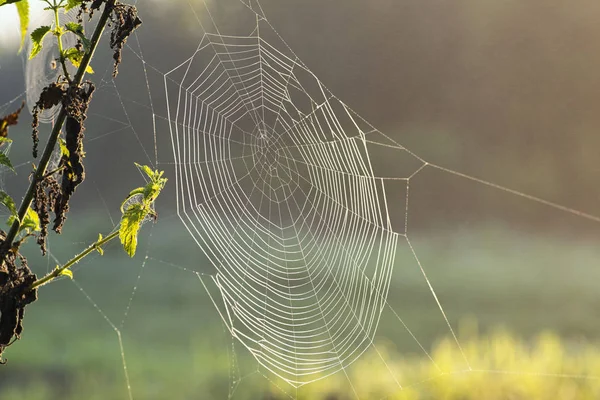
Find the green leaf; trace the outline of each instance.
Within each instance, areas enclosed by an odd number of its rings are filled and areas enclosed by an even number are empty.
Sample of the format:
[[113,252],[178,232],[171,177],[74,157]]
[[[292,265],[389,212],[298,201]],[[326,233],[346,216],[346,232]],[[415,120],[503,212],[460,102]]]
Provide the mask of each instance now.
[[28,0],[22,0],[15,3],[18,12],[20,23],[21,37],[21,41],[19,51],[20,53],[23,48],[24,43],[27,35],[27,31],[29,23],[29,5]]
[[40,224],[40,220],[37,212],[30,208],[29,208],[23,220],[21,225],[20,230],[26,229],[30,231],[36,232],[41,230]]
[[[66,276],[71,279],[73,279],[73,272],[68,268],[67,268],[63,270],[58,274],[61,276]],[[56,268],[59,269],[58,265]]]
[[65,26],[66,30],[73,33],[79,37],[83,45],[85,51],[87,52],[90,48],[91,44],[90,40],[86,37],[84,33],[84,29],[82,25],[77,23],[71,22],[65,24]]
[[33,59],[42,49],[42,42],[46,34],[50,33],[51,27],[49,26],[40,26],[34,30],[31,34],[32,46],[31,53],[28,59]]
[[137,238],[141,223],[147,213],[142,204],[138,203],[130,206],[123,214],[120,225],[119,236],[121,242],[125,250],[130,257],[134,257],[137,246]]
[[13,4],[22,1],[27,1],[25,0],[0,0],[0,6],[6,5],[9,4]]
[[0,144],[4,143],[8,143],[8,144],[12,143],[12,139],[11,139],[7,137],[1,137],[0,135]]
[[142,165],[135,163],[136,166],[144,172],[145,172],[147,176],[151,179],[152,179],[154,175],[154,171],[148,166],[146,165]]
[[[80,65],[84,55],[86,53],[75,48],[69,48],[63,52],[63,55],[64,59],[68,60],[78,69]],[[86,72],[92,74],[95,72],[89,64],[86,68]]]
[[[19,228],[19,233],[23,230],[27,230],[29,232],[36,232],[41,230],[39,217],[36,211],[30,208],[29,208]],[[7,220],[8,225],[12,225],[18,218],[17,212],[9,217],[8,222]]]
[[67,11],[68,11],[79,6],[83,3],[83,0],[67,0],[67,3],[64,8],[66,12]]
[[5,192],[4,191],[0,191],[0,203],[4,205],[11,213],[14,217],[18,214],[16,206],[12,197]]
[[6,154],[0,152],[0,165],[3,165],[7,167],[13,171],[14,172],[15,172],[14,168],[9,158]]
[[[104,252],[102,248],[98,245],[96,248],[96,249],[101,256],[105,255],[104,254]],[[99,234],[98,238],[96,243],[99,243],[103,238],[102,234]]]
[[[122,216],[119,233],[120,240],[126,252],[132,257],[135,255],[137,244],[137,236],[142,223],[147,216],[151,216],[156,217],[156,213],[153,208],[153,204],[156,199],[166,184],[167,179],[162,177],[164,171],[153,170],[149,167],[141,164],[134,164],[149,177],[149,181],[145,186],[137,188],[131,191],[121,206]],[[141,201],[127,205],[128,200],[135,196],[141,195]]]
[[27,31],[29,23],[29,17],[30,11],[29,4],[28,0],[0,0],[0,6],[11,4],[15,4],[20,22],[21,38],[19,52],[21,52],[27,35]]

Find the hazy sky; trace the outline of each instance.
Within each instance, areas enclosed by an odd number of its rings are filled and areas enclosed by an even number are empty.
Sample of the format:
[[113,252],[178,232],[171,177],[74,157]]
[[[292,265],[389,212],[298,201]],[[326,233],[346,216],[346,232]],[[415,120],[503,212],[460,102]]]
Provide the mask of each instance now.
[[[0,8],[0,47],[5,48],[11,46],[18,46],[19,30],[19,21],[15,5],[6,5],[1,7]],[[30,1],[31,13],[31,21],[38,17],[43,8],[44,4],[42,1]]]

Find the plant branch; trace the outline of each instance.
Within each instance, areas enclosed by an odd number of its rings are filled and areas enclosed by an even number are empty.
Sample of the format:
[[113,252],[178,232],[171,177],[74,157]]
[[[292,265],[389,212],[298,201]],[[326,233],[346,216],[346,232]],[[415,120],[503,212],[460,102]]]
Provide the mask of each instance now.
[[[38,182],[45,176],[46,169],[56,144],[67,115],[64,105],[57,117],[52,131],[40,160],[40,163],[32,178],[28,188],[18,210],[18,216],[12,224],[5,240],[0,246],[0,267],[5,263],[7,253],[10,251],[13,242],[19,231],[20,225],[26,214],[32,202]],[[116,0],[108,0],[100,17],[90,42],[90,49],[83,57],[80,65],[73,80],[72,85],[80,85],[85,74],[86,69],[89,65],[107,22],[114,7]]]
[[59,21],[59,9],[57,5],[55,0],[53,9],[55,21],[55,34],[57,38],[58,47],[59,55],[59,60],[62,66],[63,71],[66,79],[70,82],[70,76],[67,69],[65,58],[63,54],[62,35],[61,29]]
[[80,261],[92,252],[101,250],[101,247],[118,236],[120,231],[118,229],[106,237],[101,238],[85,249],[85,250],[78,254],[61,267],[57,267],[51,272],[36,281],[30,286],[29,290],[32,290],[48,283],[54,279],[62,275],[64,271],[68,269]]
[[59,167],[47,173],[42,177],[42,181],[56,173],[61,171],[66,168],[63,166],[61,167]]

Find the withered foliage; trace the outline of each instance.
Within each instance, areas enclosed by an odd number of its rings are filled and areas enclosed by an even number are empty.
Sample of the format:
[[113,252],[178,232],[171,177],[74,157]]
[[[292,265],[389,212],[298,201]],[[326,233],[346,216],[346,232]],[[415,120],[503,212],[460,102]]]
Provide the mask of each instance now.
[[48,226],[50,222],[50,213],[52,205],[56,204],[61,190],[61,187],[54,176],[52,175],[46,177],[37,184],[32,206],[35,211],[37,212],[40,219],[40,225],[41,229],[38,235],[37,242],[44,256],[47,252],[46,244],[48,232]]
[[[12,246],[6,255],[5,262],[0,268],[0,364],[6,363],[2,357],[3,351],[16,340],[19,339],[23,330],[24,307],[33,302],[37,299],[37,289],[29,289],[38,277],[30,271],[25,258]],[[6,233],[0,230],[0,243],[6,239]]]
[[32,112],[32,128],[33,150],[33,157],[37,158],[38,153],[39,135],[39,117],[40,113],[60,104],[64,97],[67,84],[66,82],[53,82],[42,90],[40,97],[34,106]]
[[83,182],[85,178],[85,169],[83,163],[84,152],[83,149],[83,141],[85,129],[83,123],[86,118],[86,114],[92,94],[95,88],[91,82],[86,82],[80,86],[70,88],[65,101],[64,106],[67,112],[67,117],[65,125],[65,139],[68,155],[63,155],[60,162],[59,167],[63,168],[60,173],[62,174],[61,187],[54,204],[55,219],[53,228],[57,233],[61,233],[69,207],[69,201],[77,186]]
[[116,77],[118,73],[118,67],[122,60],[122,51],[123,47],[131,33],[143,23],[138,16],[137,9],[135,6],[118,3],[113,7],[112,24],[112,28],[110,40],[110,46],[114,51],[113,57],[114,61],[113,77]]
[[9,126],[18,124],[18,118],[21,112],[25,105],[24,101],[21,106],[14,112],[5,116],[0,118],[0,137],[7,137],[8,131]]
[[[65,132],[65,146],[67,151],[62,155],[56,172],[46,176],[37,183],[35,194],[32,206],[40,217],[41,231],[38,237],[38,243],[41,247],[42,253],[46,254],[46,241],[51,210],[55,216],[53,228],[57,233],[61,233],[69,208],[69,202],[75,190],[85,179],[85,170],[83,162],[84,153],[83,144],[86,114],[95,88],[92,82],[87,81],[77,86],[73,84],[64,89],[66,82],[61,86],[60,102],[66,113]],[[44,100],[41,96],[34,111],[34,117],[44,105]]]

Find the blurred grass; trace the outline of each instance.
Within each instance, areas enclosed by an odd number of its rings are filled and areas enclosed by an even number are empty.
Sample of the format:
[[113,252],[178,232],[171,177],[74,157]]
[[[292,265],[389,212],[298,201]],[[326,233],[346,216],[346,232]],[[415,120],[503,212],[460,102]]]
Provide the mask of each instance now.
[[[600,370],[600,353],[597,348],[590,346],[567,350],[565,343],[555,334],[543,333],[530,342],[524,341],[514,334],[501,329],[487,336],[479,336],[472,320],[467,322],[470,328],[459,338],[467,357],[478,369],[460,371],[455,369],[454,360],[462,357],[452,337],[446,337],[435,345],[431,353],[433,361],[420,357],[407,358],[395,352],[384,343],[377,346],[380,354],[372,350],[349,368],[348,375],[355,388],[351,388],[346,377],[338,375],[326,380],[317,381],[302,391],[298,399],[352,399],[356,396],[366,399],[429,400],[441,399],[456,400],[491,400],[510,399],[515,400],[538,399],[596,399],[600,397],[600,381],[597,375]],[[391,370],[400,382],[417,382],[401,387],[387,379]],[[282,395],[277,395],[278,389],[273,386],[271,398],[284,399]],[[387,360],[385,368],[379,361],[380,355]]]
[[[600,399],[600,388],[598,380],[552,375],[600,376],[600,349],[594,345],[600,340],[600,319],[596,318],[600,301],[598,291],[600,250],[591,241],[517,233],[498,226],[410,237],[411,241],[453,327],[460,325],[459,340],[474,370],[469,373],[411,253],[401,241],[388,301],[436,363],[427,358],[388,308],[383,312],[376,340],[381,356],[370,350],[346,371],[361,399],[494,399]],[[145,228],[137,259],[127,260],[117,245],[107,249],[105,257],[95,256],[76,267],[74,284],[65,279],[40,290],[40,300],[27,309],[24,337],[6,352],[9,363],[0,369],[0,399],[128,399],[124,360],[134,399],[222,399],[233,393],[232,399],[282,399],[286,398],[335,400],[355,398],[343,372],[296,390],[270,376],[229,336],[195,272],[211,273],[210,265],[174,219],[166,219],[155,228]],[[88,219],[60,243],[50,243],[54,255],[61,261],[106,230],[99,220]],[[29,262],[39,274],[54,266],[54,261],[31,257]],[[400,391],[382,361],[383,358],[405,390]],[[125,356],[121,356],[120,337]]]

